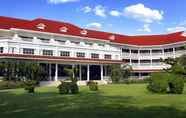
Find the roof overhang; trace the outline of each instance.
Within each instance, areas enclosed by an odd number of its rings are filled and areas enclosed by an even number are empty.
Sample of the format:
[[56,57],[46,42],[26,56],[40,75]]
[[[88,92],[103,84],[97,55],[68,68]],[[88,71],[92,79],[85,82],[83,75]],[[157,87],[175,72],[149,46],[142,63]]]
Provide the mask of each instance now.
[[66,57],[52,56],[48,56],[32,55],[18,54],[14,54],[2,53],[1,55],[0,53],[0,58],[11,59],[29,60],[36,61],[48,62],[52,63],[56,62],[54,63],[75,63],[90,64],[120,64],[125,63],[119,60],[109,60],[99,59],[95,59],[79,58]]

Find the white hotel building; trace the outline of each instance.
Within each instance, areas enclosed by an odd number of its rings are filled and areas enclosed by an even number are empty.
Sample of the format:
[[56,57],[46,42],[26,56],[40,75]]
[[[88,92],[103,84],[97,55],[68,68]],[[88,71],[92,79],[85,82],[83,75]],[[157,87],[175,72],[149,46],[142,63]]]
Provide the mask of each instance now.
[[160,62],[160,59],[166,59],[169,57],[175,58],[180,56],[186,53],[184,48],[186,41],[186,35],[184,32],[180,32],[169,34],[156,35],[140,36],[130,36],[106,32],[96,31],[88,29],[84,29],[69,23],[62,22],[44,19],[40,18],[32,20],[26,20],[14,18],[6,17],[0,17],[0,59],[6,59],[13,58],[19,60],[31,60],[41,64],[45,69],[48,74],[47,81],[57,81],[66,77],[63,68],[69,66],[67,67],[77,66],[79,70],[78,78],[80,82],[92,80],[99,80],[102,82],[106,82],[108,78],[107,65],[112,64],[122,64],[129,63],[132,67],[132,72],[131,77],[135,77],[142,78],[149,75],[149,73],[161,71],[161,70],[170,66]]

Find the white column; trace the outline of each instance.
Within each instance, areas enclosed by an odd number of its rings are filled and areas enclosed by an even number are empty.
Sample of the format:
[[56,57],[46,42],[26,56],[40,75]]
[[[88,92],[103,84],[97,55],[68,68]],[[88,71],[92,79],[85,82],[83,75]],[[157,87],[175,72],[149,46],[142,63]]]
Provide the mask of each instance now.
[[140,50],[138,50],[138,65],[140,65],[140,61],[141,59],[140,54]]
[[141,73],[139,73],[139,79],[141,79],[142,75],[141,77]]
[[55,81],[58,81],[58,64],[56,62],[55,69]]
[[49,80],[52,81],[51,72],[51,64],[49,62]]
[[152,49],[150,49],[150,65],[152,68],[152,61],[153,57],[152,53]]
[[79,65],[79,78],[81,81],[82,77],[81,66],[81,65]]
[[176,58],[176,54],[174,46],[173,49],[173,58]]
[[9,47],[8,43],[4,44],[5,47],[3,49],[3,53],[8,53],[8,49]]
[[131,54],[131,49],[129,49],[129,55],[130,59],[129,57],[130,61],[129,64],[132,65],[132,61],[131,56],[132,52]]
[[163,59],[165,59],[165,54],[164,49],[162,49],[162,53],[163,57],[162,55]]
[[76,65],[72,64],[73,76],[74,79],[75,77],[75,75],[74,70],[75,66]]
[[100,65],[101,71],[101,80],[103,80],[103,65]]
[[89,69],[90,65],[88,63],[87,68],[87,81],[91,80],[90,79],[90,67]]

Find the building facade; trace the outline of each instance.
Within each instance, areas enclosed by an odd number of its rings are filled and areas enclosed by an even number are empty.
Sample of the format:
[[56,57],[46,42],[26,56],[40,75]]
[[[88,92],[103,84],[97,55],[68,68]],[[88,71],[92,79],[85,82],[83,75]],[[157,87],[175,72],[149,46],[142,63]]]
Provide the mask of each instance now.
[[160,71],[165,68],[169,68],[170,66],[160,62],[160,59],[167,59],[168,57],[175,58],[180,56],[184,54],[185,52],[186,34],[183,32],[179,32],[168,34],[157,35],[139,36],[130,36],[98,31],[88,29],[84,29],[69,23],[62,22],[44,19],[40,18],[32,20],[26,20],[14,18],[6,17],[0,17],[0,58],[10,59],[9,58],[25,60],[31,60],[36,62],[43,66],[48,73],[48,81],[57,81],[63,79],[67,76],[64,72],[65,66],[70,68],[76,66],[78,69],[78,78],[81,82],[85,81],[94,80],[98,80],[102,82],[102,83],[106,83],[108,79],[108,64],[124,64],[128,63],[132,67],[132,71],[131,78],[142,78],[149,75],[149,73]]

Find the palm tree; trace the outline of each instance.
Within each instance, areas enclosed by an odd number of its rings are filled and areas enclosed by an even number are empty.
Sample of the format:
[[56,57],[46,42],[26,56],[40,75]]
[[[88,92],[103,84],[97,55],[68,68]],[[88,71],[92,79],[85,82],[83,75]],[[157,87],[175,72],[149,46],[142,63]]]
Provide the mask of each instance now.
[[78,81],[76,76],[75,75],[76,72],[77,74],[78,70],[77,66],[73,66],[72,68],[64,68],[64,71],[68,74],[70,78],[69,79],[73,82],[77,82]]

